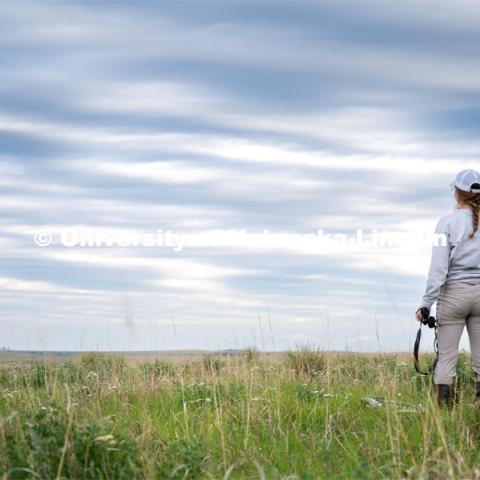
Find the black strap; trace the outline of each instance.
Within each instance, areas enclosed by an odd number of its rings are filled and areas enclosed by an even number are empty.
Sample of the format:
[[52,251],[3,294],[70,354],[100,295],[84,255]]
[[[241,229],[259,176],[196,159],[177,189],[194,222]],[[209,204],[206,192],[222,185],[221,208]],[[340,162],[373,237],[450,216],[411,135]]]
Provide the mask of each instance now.
[[418,357],[419,353],[420,342],[422,333],[422,325],[421,323],[417,333],[416,338],[414,346],[414,363],[416,371],[422,376],[426,376],[430,375],[434,372],[438,359],[439,355],[438,351],[437,332],[437,325],[435,325],[434,332],[435,332],[434,343],[435,358],[429,370],[423,371],[421,370]]

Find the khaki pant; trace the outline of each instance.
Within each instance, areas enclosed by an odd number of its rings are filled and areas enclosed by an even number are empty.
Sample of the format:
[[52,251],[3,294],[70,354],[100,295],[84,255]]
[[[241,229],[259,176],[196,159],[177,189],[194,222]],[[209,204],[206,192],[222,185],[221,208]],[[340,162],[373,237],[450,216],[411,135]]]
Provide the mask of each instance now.
[[434,374],[434,384],[451,384],[456,375],[456,366],[460,339],[465,325],[469,336],[473,370],[476,376],[476,380],[480,382],[480,280],[461,281],[444,284],[441,289],[437,305],[439,359]]

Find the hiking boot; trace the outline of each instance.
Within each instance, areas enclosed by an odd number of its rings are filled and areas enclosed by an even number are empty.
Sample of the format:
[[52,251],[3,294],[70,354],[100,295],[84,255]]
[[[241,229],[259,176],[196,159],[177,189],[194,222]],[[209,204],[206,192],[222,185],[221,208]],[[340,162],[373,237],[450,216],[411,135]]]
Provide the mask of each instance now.
[[478,381],[476,382],[475,391],[475,399],[480,400],[480,381]]
[[[437,401],[440,406],[445,405],[449,407],[453,406],[454,394],[453,389],[450,385],[444,384],[436,384],[435,389]],[[479,394],[480,397],[480,391]]]

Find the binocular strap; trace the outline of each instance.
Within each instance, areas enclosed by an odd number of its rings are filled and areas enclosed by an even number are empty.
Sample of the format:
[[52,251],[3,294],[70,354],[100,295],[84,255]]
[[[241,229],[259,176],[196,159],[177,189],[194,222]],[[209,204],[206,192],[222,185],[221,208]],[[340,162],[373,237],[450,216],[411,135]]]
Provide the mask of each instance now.
[[439,355],[438,351],[437,332],[437,326],[435,326],[434,349],[436,355],[431,367],[427,371],[422,371],[420,367],[418,355],[419,355],[419,350],[422,332],[422,325],[420,325],[419,329],[418,329],[414,346],[414,363],[416,371],[422,376],[426,376],[430,375],[434,372],[438,359]]

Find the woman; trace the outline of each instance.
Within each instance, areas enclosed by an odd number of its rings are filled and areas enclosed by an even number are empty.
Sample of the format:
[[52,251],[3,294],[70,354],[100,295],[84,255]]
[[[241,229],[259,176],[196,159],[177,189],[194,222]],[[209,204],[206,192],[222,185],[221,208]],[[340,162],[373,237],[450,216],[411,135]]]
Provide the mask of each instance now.
[[431,309],[432,305],[437,302],[436,313],[438,324],[438,343],[439,357],[434,373],[434,381],[437,398],[440,404],[450,404],[454,398],[455,390],[453,382],[456,376],[456,367],[459,343],[464,328],[466,324],[471,347],[473,368],[476,378],[476,397],[480,397],[480,232],[478,232],[480,203],[480,174],[474,170],[464,170],[457,175],[452,187],[455,193],[456,208],[452,213],[441,218],[436,227],[435,234],[445,234],[446,242],[441,242],[432,248],[432,256],[425,293],[415,316],[418,321],[422,320],[421,308]]

